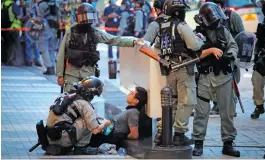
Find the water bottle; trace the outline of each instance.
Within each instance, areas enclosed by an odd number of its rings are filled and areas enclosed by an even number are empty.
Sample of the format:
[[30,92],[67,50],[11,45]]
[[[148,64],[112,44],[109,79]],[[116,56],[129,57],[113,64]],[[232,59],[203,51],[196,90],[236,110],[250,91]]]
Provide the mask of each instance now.
[[127,152],[126,154],[126,149],[121,147],[121,148],[118,149],[118,154],[122,156],[126,156]]

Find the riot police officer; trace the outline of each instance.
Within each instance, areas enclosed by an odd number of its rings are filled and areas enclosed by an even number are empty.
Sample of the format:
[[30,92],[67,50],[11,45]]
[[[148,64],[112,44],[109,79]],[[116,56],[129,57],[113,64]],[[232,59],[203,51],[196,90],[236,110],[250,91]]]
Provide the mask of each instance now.
[[[76,10],[75,16],[77,24],[74,24],[66,33],[61,43],[56,66],[56,74],[58,77],[58,84],[61,85],[65,84],[64,91],[68,91],[73,89],[72,82],[77,82],[82,79],[88,76],[95,75],[95,66],[100,57],[99,56],[96,51],[97,45],[99,43],[104,43],[110,45],[114,45],[126,47],[133,47],[135,43],[143,40],[139,39],[136,40],[132,37],[117,37],[104,32],[92,26],[93,23],[97,21],[97,16],[96,11],[92,5],[88,3],[81,3]],[[64,61],[67,57],[67,67]],[[64,73],[64,67],[66,68]]]
[[195,108],[195,113],[193,125],[193,130],[192,137],[195,142],[195,146],[193,152],[193,156],[198,156],[202,155],[203,151],[203,142],[205,138],[209,116],[210,108],[210,100],[213,100],[215,93],[219,107],[221,120],[221,134],[223,143],[223,147],[222,154],[238,157],[240,157],[240,152],[233,148],[233,142],[237,134],[236,128],[234,127],[233,116],[235,112],[235,103],[232,88],[232,72],[233,60],[237,56],[238,48],[236,43],[233,38],[231,34],[220,22],[222,19],[226,19],[225,15],[219,6],[209,1],[200,7],[199,15],[196,16],[197,20],[204,29],[203,33],[206,38],[206,45],[202,48],[215,47],[221,49],[224,53],[221,58],[217,58],[213,56],[209,56],[201,61],[198,66],[198,70],[200,75],[198,82],[197,101],[198,102]]
[[[47,130],[47,134],[49,145],[47,148],[47,154],[56,155],[61,154],[65,154],[71,150],[74,146],[74,155],[84,155],[97,154],[97,149],[95,148],[88,147],[92,134],[96,134],[100,133],[103,129],[111,124],[110,120],[106,120],[101,124],[99,124],[97,115],[91,103],[90,103],[95,96],[100,96],[102,92],[104,83],[97,78],[92,76],[81,80],[76,86],[77,90],[75,95],[68,94],[68,99],[63,99],[62,101],[59,97],[55,102],[54,105],[51,106],[46,126]],[[58,112],[61,111],[62,113]]]
[[[191,57],[196,56],[194,52],[200,50],[203,43],[193,32],[192,30],[185,21],[185,11],[188,6],[184,1],[174,0],[168,0],[164,2],[163,0],[154,0],[154,7],[158,16],[157,20],[151,23],[148,28],[147,32],[143,38],[155,45],[153,46],[160,49],[161,45],[161,56],[167,57],[171,60],[180,63],[185,60]],[[175,132],[173,139],[175,145],[184,145],[190,142],[189,138],[184,135],[188,130],[188,124],[190,115],[193,109],[197,102],[196,99],[196,86],[194,72],[194,64],[185,68],[183,68],[174,73],[170,73],[167,77],[167,81],[168,85],[174,89],[174,93],[178,95],[178,104],[174,103],[173,117]],[[159,144],[161,140],[162,124],[160,119],[157,126],[158,130],[156,135],[155,142]],[[171,27],[167,28],[161,28],[165,24]],[[163,33],[169,33],[166,37]],[[168,43],[168,46],[164,45]],[[164,41],[167,39],[169,41]]]
[[[254,61],[255,64],[253,70],[254,70],[252,75],[253,93],[253,99],[256,106],[255,110],[254,111],[251,115],[252,120],[253,119],[255,119],[259,118],[260,114],[263,114],[264,112],[264,99],[263,101],[264,95],[265,75],[265,36],[264,38],[265,30],[265,19],[264,17],[263,23],[259,23],[258,26],[256,34],[258,40],[256,45],[257,51]],[[262,11],[265,16],[265,1],[263,0],[259,0],[256,2],[258,6],[262,8]]]
[[[225,25],[229,30],[233,37],[236,38],[234,37],[240,33],[240,32],[244,31],[244,28],[242,20],[239,14],[235,12],[230,9],[225,7],[225,3],[224,0],[206,0],[206,2],[213,2],[221,7],[225,14],[228,18],[227,20],[223,20],[223,25]],[[234,74],[236,82],[239,83],[240,81],[240,77],[241,73],[240,72],[240,68],[237,66],[235,66],[234,70]],[[214,106],[212,109],[210,114],[219,114],[219,110],[217,105],[216,98],[214,101]],[[237,99],[235,96],[235,100],[237,104]],[[235,115],[236,117],[236,114]]]

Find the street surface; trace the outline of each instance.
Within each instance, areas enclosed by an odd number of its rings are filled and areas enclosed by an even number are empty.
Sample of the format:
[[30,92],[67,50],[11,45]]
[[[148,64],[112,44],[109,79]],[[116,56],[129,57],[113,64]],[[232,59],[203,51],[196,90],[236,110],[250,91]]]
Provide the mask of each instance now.
[[[28,149],[37,143],[37,135],[35,127],[36,123],[42,119],[46,122],[50,106],[60,91],[60,88],[57,84],[57,80],[55,76],[42,76],[44,68],[26,67],[15,67],[1,66],[1,95],[1,130],[1,155],[3,159],[21,159],[56,158],[66,158],[71,159],[75,158],[98,159],[126,159],[131,157],[124,157],[117,155],[76,156],[66,155],[68,156],[45,156],[40,147],[30,153]],[[236,139],[235,143],[241,154],[240,158],[249,159],[255,158],[260,159],[263,157],[265,149],[265,115],[261,115],[260,119],[256,120],[251,120],[250,115],[253,111],[255,107],[252,100],[251,70],[248,72],[242,70],[241,81],[239,85],[241,96],[245,109],[245,114],[241,112],[239,105],[237,107],[237,116],[235,119],[235,125],[238,131],[238,135]],[[108,80],[108,66],[107,49],[106,45],[99,45],[98,48],[101,54],[101,58],[99,65],[101,72],[101,79],[105,82],[103,96],[94,100],[93,103],[96,103],[96,109],[100,114],[104,114],[104,105],[101,103],[110,103],[123,110],[126,106],[125,98],[127,96],[119,90],[119,79]],[[222,145],[220,133],[220,116],[211,116],[208,125],[208,132],[206,138],[203,156],[192,158],[224,159],[231,159],[232,157],[221,155]],[[192,131],[192,125],[193,117],[190,120],[190,130],[187,135],[190,136]]]

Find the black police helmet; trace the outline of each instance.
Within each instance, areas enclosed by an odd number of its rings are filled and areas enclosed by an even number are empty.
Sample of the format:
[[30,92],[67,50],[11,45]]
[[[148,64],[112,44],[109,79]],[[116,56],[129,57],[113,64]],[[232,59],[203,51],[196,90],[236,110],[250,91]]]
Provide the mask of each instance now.
[[175,12],[181,11],[185,11],[185,10],[190,8],[186,3],[184,0],[166,0],[163,5],[163,10],[162,10],[165,15],[171,16],[175,14]]
[[209,27],[210,26],[214,23],[222,19],[225,19],[226,21],[227,18],[222,10],[219,6],[212,2],[208,2],[204,4],[203,4],[200,9],[199,11],[199,15],[201,18],[202,22],[204,25]]
[[212,2],[217,4],[217,3],[221,4],[222,7],[224,7],[224,2],[225,4],[224,0],[207,0],[204,2]]
[[163,9],[163,5],[165,1],[166,0],[155,0],[153,6],[155,8],[162,10]]
[[75,19],[78,24],[89,24],[96,23],[97,21],[97,13],[95,9],[91,4],[87,3],[83,3],[79,5],[76,10],[75,15]]
[[85,100],[89,100],[91,101],[94,97],[95,96],[100,96],[103,90],[104,83],[99,79],[97,77],[91,76],[86,78],[85,78],[81,81],[78,83],[74,84],[74,86],[76,89],[78,94],[80,94]]

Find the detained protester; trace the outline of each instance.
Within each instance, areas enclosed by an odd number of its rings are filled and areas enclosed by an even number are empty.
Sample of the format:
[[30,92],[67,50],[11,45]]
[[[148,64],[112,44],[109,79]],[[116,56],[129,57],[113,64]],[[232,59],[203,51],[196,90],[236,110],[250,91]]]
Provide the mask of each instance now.
[[104,143],[116,144],[119,147],[123,139],[138,139],[139,137],[150,136],[152,135],[152,119],[148,117],[145,113],[145,109],[147,102],[148,97],[147,96],[147,92],[144,88],[140,87],[136,87],[135,90],[130,93],[127,97],[126,101],[128,104],[127,108],[126,106],[126,111],[120,113],[117,117],[113,117],[114,121],[112,125],[111,125],[105,130],[100,134],[94,134],[91,139],[90,144],[90,146],[95,147],[97,147]]

